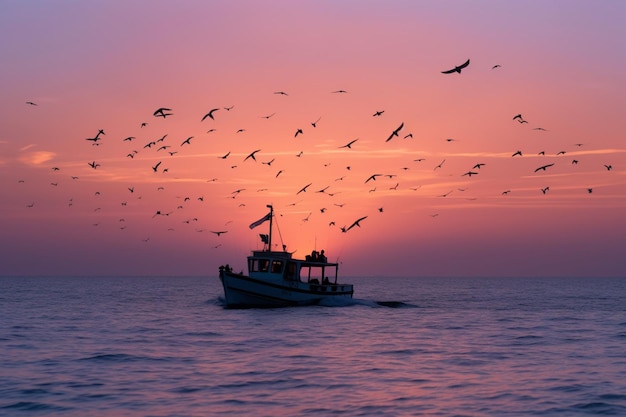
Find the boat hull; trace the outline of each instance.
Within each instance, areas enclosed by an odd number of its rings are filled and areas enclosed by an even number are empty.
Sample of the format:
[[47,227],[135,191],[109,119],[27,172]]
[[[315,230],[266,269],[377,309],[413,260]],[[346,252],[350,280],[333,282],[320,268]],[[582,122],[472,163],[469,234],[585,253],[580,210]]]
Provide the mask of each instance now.
[[351,299],[353,295],[353,286],[349,284],[322,284],[297,281],[279,280],[271,282],[250,277],[242,274],[238,274],[224,270],[220,272],[220,278],[223,284],[226,304],[228,308],[264,308],[309,305],[317,304],[323,300],[332,299]]

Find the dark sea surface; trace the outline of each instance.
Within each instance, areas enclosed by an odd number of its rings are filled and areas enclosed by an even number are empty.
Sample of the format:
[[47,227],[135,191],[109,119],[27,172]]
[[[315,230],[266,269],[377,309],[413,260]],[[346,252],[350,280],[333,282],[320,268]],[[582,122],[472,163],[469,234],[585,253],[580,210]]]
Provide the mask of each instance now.
[[355,298],[351,303],[334,306],[233,310],[222,307],[222,287],[217,277],[89,277],[0,277],[0,416],[48,415],[69,416],[531,416],[626,415],[626,279],[592,278],[505,278],[354,278]]

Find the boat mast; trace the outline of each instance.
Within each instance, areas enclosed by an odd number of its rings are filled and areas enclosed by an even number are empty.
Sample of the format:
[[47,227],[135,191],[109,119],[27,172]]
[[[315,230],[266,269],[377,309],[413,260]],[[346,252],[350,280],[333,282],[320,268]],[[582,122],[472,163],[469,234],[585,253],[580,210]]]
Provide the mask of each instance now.
[[272,249],[271,243],[272,245],[272,232],[273,212],[273,207],[272,205],[268,205],[266,206],[270,209],[269,218],[269,226],[268,245],[268,251],[270,252],[272,251],[271,247]]

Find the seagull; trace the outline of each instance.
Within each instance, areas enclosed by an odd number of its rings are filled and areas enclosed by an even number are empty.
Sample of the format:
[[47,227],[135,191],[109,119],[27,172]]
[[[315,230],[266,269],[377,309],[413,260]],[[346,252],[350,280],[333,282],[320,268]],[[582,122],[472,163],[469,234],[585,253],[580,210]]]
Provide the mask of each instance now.
[[172,109],[163,107],[162,107],[158,109],[153,113],[153,116],[157,117],[161,117],[165,118],[168,116],[172,115],[172,113],[166,113],[172,111]]
[[260,151],[262,149],[258,149],[254,151],[244,158],[244,161],[250,158],[251,158],[256,161],[255,154],[256,153]]
[[195,136],[191,136],[189,137],[182,142],[180,146],[182,147],[185,144],[190,144],[190,140]]
[[208,117],[214,120],[214,118],[213,113],[218,110],[220,109],[218,108],[214,108],[212,109],[202,117],[201,121],[203,121]]
[[294,137],[296,137],[300,134],[303,134],[303,130],[301,129],[299,127],[295,133]]
[[302,192],[306,192],[306,189],[313,183],[310,183],[308,184],[299,190],[296,194],[298,194]]
[[26,104],[33,106],[37,106],[37,104],[31,101],[26,101]]
[[136,137],[130,136],[122,140],[125,141],[131,141],[135,139],[135,138]]
[[351,149],[351,145],[355,143],[355,142],[359,140],[358,138],[356,139],[355,139],[351,141],[345,145],[338,147],[341,148],[347,148]]
[[466,176],[466,175],[470,177],[473,175],[477,175],[478,174],[477,172],[469,171],[463,174],[462,175],[462,176]]
[[377,117],[382,115],[385,111],[383,110],[381,111],[376,111],[373,115],[373,117]]
[[273,93],[275,94],[287,96],[288,94],[286,92],[282,91],[278,91],[276,92]]
[[355,221],[345,230],[346,232],[353,228],[355,226],[361,227],[360,226],[360,222],[367,218],[369,216],[365,216],[360,218]]
[[486,164],[482,163],[476,163],[478,164],[474,165],[472,169],[479,169]]
[[269,161],[262,161],[262,164],[267,164],[265,165],[272,166],[270,165],[274,162],[275,158],[274,158]]
[[470,59],[467,60],[467,61],[462,64],[458,66],[456,66],[452,69],[444,71],[440,71],[444,74],[448,74],[456,72],[460,74],[462,69],[466,68],[470,63]]
[[499,64],[497,64],[493,66],[492,66],[491,70],[492,69],[500,68],[502,66]]
[[512,158],[513,157],[517,155],[522,156],[522,154],[521,150],[520,150],[516,151],[516,152],[512,154]]
[[534,172],[537,172],[541,170],[546,171],[547,168],[552,166],[555,164],[553,163],[545,165],[539,167],[534,170]]
[[159,161],[156,165],[152,167],[152,168],[154,172],[157,172],[159,166],[161,165],[162,161]]
[[211,231],[211,233],[213,233],[217,235],[218,237],[222,234],[227,233],[227,231]]
[[225,159],[229,156],[231,152],[230,151],[228,152],[224,155],[222,156],[218,156],[218,158]]
[[435,170],[442,167],[442,166],[446,160],[444,160],[446,159],[442,160],[440,164],[436,166],[435,166],[434,170]]
[[101,165],[99,164],[98,164],[94,161],[87,164],[89,165],[94,169],[95,169],[99,166]]
[[342,89],[331,92],[333,93],[349,93],[345,90],[340,90]]
[[548,193],[546,192],[549,191],[550,187],[549,189],[549,186],[546,187],[541,189],[542,193],[544,194]]
[[402,122],[399,127],[394,130],[386,140],[386,142],[390,141],[395,135],[397,137],[400,130],[403,128],[404,124],[403,122]]
[[320,119],[321,121],[321,117],[319,117],[315,122],[311,122],[311,125],[315,128],[317,127],[317,123],[318,123]]
[[260,116],[263,118],[268,119],[275,115],[276,114],[275,112],[268,115],[264,116]]
[[610,165],[604,164],[604,167],[609,171],[612,169],[612,165],[608,164]]
[[366,183],[370,181],[371,180],[376,180],[377,175],[378,176],[382,176],[382,174],[374,174],[372,175],[366,179],[364,183]]

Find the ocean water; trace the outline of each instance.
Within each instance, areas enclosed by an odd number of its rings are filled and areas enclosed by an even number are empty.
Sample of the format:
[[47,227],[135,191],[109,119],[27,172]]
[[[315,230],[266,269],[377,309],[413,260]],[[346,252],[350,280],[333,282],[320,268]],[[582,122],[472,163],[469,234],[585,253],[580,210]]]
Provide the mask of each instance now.
[[97,278],[39,277],[0,278],[0,416],[50,415],[67,416],[534,416],[626,415],[626,279],[506,278],[354,278],[355,300],[341,305],[269,309],[232,310],[223,308],[221,285],[216,275],[209,277],[101,277]]

